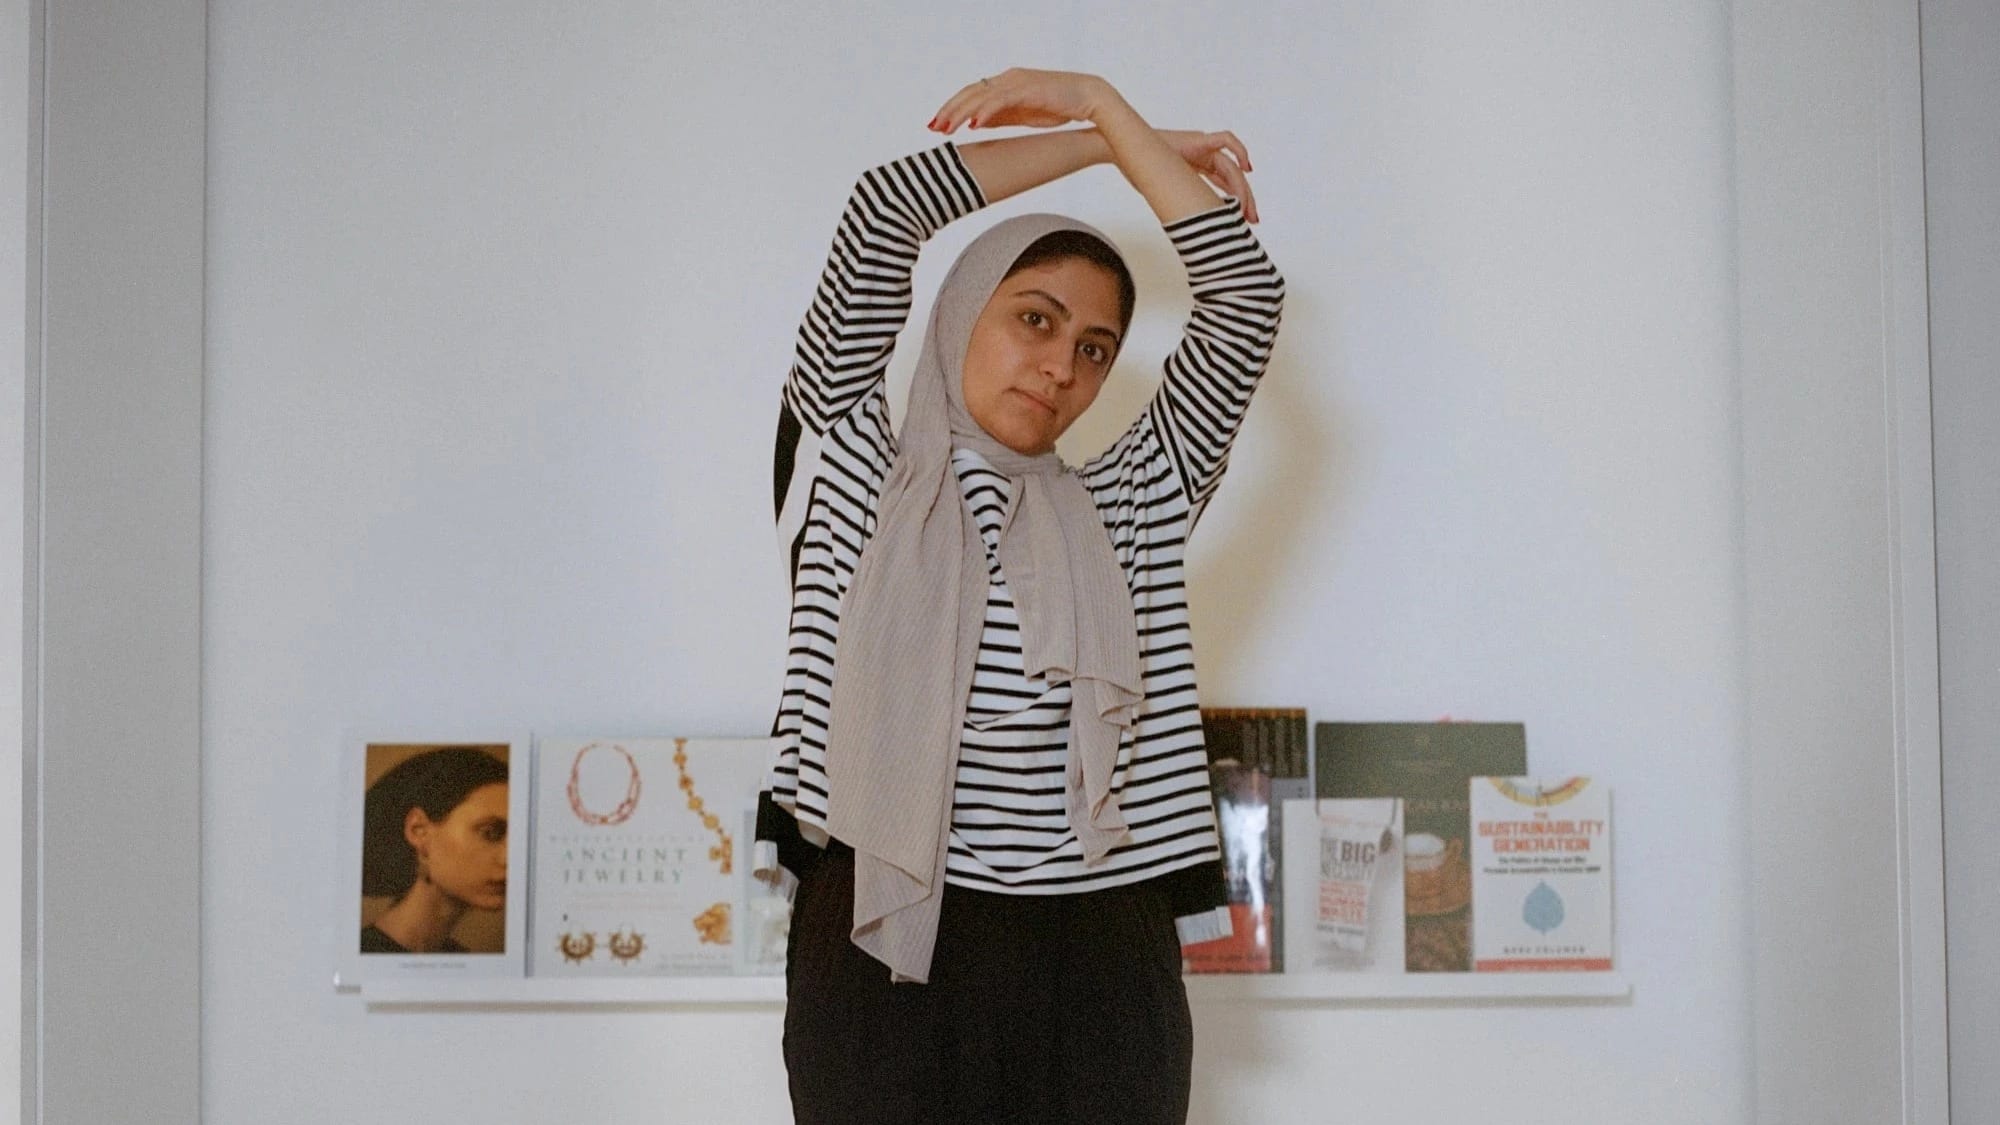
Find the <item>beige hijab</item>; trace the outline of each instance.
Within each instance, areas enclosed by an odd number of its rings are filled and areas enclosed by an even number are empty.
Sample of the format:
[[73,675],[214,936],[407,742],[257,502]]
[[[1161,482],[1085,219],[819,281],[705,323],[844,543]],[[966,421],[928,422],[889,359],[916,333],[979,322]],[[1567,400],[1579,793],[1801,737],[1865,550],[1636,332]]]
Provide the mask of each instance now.
[[1027,676],[1071,685],[1073,697],[1064,802],[1087,863],[1099,861],[1128,834],[1112,786],[1142,689],[1131,589],[1089,493],[1056,455],[1022,456],[987,434],[968,414],[963,400],[962,369],[975,322],[1013,262],[1035,240],[1054,231],[1076,230],[1111,243],[1092,228],[1061,216],[1034,214],[1004,220],[974,240],[949,270],[933,309],[912,385],[898,451],[879,498],[876,530],[863,551],[841,613],[827,749],[829,832],[857,851],[853,942],[890,968],[892,980],[927,982],[940,914],[960,735],[984,623],[988,578],[983,539],[963,500],[950,459],[954,448],[973,449],[1013,482],[1014,494],[999,540],[998,562],[1018,610]]

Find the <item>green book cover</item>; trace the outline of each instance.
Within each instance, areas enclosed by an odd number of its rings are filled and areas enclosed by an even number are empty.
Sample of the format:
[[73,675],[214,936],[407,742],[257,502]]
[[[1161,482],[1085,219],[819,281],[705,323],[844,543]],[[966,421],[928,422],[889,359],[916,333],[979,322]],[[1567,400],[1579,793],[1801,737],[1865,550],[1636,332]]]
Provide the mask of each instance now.
[[1527,772],[1525,730],[1522,723],[1453,722],[1431,723],[1318,723],[1314,733],[1315,796],[1322,798],[1401,798],[1404,803],[1404,851],[1407,972],[1471,971],[1471,895],[1469,781],[1480,776],[1524,776]]

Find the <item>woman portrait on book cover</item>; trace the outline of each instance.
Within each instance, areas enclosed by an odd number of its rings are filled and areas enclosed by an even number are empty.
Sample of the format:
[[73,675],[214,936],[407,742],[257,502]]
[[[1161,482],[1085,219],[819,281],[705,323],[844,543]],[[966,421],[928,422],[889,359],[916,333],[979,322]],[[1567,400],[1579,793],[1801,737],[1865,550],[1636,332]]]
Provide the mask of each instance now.
[[462,954],[503,952],[508,867],[509,777],[506,747],[463,746],[413,747],[370,745],[367,749],[368,784],[364,803],[362,861],[363,923],[358,940],[363,954]]

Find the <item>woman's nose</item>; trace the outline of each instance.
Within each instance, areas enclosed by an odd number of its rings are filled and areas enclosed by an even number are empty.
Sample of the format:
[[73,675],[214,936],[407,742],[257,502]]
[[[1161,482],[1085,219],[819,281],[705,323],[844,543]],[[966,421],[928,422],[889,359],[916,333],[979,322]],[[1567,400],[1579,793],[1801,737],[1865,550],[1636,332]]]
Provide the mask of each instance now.
[[1064,342],[1046,349],[1041,366],[1045,375],[1060,386],[1067,386],[1075,381],[1076,374],[1074,364],[1074,347]]

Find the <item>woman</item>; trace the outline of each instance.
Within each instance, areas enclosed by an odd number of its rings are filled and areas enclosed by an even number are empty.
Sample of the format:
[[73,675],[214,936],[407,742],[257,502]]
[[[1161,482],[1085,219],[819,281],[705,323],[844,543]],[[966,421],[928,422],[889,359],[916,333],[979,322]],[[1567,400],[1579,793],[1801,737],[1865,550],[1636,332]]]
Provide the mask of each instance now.
[[[849,200],[784,389],[777,448],[777,507],[793,580],[792,644],[775,732],[780,747],[760,809],[756,867],[795,891],[784,1046],[796,1119],[806,1123],[1181,1122],[1188,1106],[1191,1035],[1178,946],[1227,935],[1228,924],[1194,678],[1182,574],[1184,539],[1217,487],[1230,445],[1274,342],[1284,286],[1252,234],[1247,153],[1231,134],[1158,133],[1099,77],[1015,68],[969,85],[943,105],[930,127],[1087,124],[1091,127],[924,151],[864,173]],[[998,200],[1106,160],[1146,199],[1186,266],[1197,305],[1152,404],[1111,448],[1079,469],[1063,467],[1052,447],[1103,387],[1130,323],[1134,287],[1121,258],[1098,231],[1059,216],[1025,215],[999,223],[964,250],[941,288],[919,356],[903,430],[891,434],[882,375],[910,304],[910,273],[922,243],[940,226]]]
[[362,895],[395,897],[395,902],[360,931],[361,953],[469,953],[451,934],[469,909],[504,910],[507,880],[508,767],[495,756],[476,747],[449,747],[413,755],[386,772],[369,787],[365,800]]

